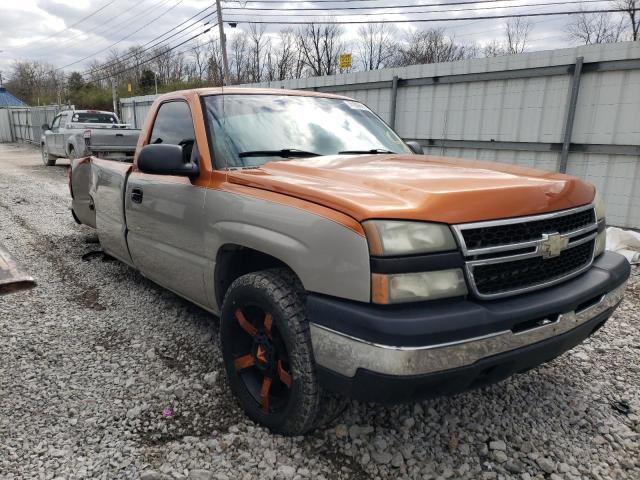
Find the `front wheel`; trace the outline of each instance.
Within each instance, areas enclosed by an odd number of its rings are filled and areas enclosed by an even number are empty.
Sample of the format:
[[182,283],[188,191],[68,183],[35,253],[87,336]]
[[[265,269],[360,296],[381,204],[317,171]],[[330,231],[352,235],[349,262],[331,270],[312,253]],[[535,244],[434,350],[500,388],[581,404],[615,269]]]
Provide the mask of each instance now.
[[47,145],[43,143],[41,146],[41,152],[43,164],[46,166],[54,166],[56,162],[56,157],[50,155],[46,146]]
[[321,393],[317,380],[304,299],[304,290],[298,279],[286,269],[274,269],[247,274],[234,281],[225,295],[221,316],[220,338],[224,364],[231,388],[249,417],[275,431],[287,435],[301,435],[314,427],[318,416]]

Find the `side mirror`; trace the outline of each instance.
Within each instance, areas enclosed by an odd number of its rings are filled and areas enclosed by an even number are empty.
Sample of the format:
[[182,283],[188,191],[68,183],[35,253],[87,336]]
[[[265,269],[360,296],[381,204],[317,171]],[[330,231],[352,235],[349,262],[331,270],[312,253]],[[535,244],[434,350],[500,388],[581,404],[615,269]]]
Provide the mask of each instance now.
[[163,175],[167,175],[186,176],[192,178],[199,176],[199,168],[197,164],[185,158],[185,153],[180,145],[164,144],[151,144],[143,147],[140,152],[137,163],[138,169],[144,173]]
[[414,154],[423,155],[424,153],[422,145],[415,141],[405,141],[406,144],[411,150]]
[[50,128],[49,124],[45,123],[41,125],[41,129],[43,132],[46,131],[50,130]]

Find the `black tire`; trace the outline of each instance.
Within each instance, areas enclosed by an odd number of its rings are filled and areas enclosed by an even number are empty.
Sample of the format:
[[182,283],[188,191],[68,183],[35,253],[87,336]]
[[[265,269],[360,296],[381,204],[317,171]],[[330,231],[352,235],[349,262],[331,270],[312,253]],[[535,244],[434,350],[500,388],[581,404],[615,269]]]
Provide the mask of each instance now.
[[[321,389],[318,385],[304,298],[304,289],[296,276],[286,269],[272,269],[248,274],[235,280],[226,292],[221,315],[220,338],[224,364],[231,389],[250,418],[276,432],[286,435],[301,435],[316,427],[320,409]],[[280,375],[280,365],[284,365],[283,369],[289,376],[289,388]],[[265,409],[263,390],[268,378],[272,378],[267,389],[267,404]],[[266,321],[269,313],[273,321]],[[260,385],[258,397],[256,392],[258,384]],[[273,371],[277,363],[277,372]]]
[[43,143],[41,146],[41,151],[43,164],[46,166],[54,166],[56,163],[56,157],[49,154],[45,144]]

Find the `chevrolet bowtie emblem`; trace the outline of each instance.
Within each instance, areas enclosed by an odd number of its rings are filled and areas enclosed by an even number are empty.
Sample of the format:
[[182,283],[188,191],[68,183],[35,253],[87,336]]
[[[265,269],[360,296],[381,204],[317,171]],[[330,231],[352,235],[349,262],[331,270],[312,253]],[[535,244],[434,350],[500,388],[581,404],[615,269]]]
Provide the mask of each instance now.
[[560,235],[559,233],[554,233],[552,234],[543,234],[543,238],[540,244],[540,250],[542,254],[542,257],[546,259],[559,256],[562,251],[566,248],[569,242],[569,239]]

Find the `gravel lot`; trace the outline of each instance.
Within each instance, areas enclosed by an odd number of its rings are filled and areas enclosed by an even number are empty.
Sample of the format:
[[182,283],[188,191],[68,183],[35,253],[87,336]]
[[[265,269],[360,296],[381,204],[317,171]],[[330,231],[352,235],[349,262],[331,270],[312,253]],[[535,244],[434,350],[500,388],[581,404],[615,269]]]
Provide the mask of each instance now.
[[207,313],[155,285],[121,263],[96,256],[83,260],[84,253],[99,249],[91,230],[74,224],[68,209],[67,166],[44,167],[35,148],[2,144],[0,148],[0,239],[38,281],[36,289],[0,298],[0,479],[142,478],[149,479],[356,478],[575,479],[640,479],[640,270],[635,267],[628,295],[613,319],[591,339],[573,351],[536,370],[482,390],[454,397],[389,408],[352,402],[343,416],[327,428],[301,439],[276,436],[247,420],[228,392],[217,347],[217,320]]

